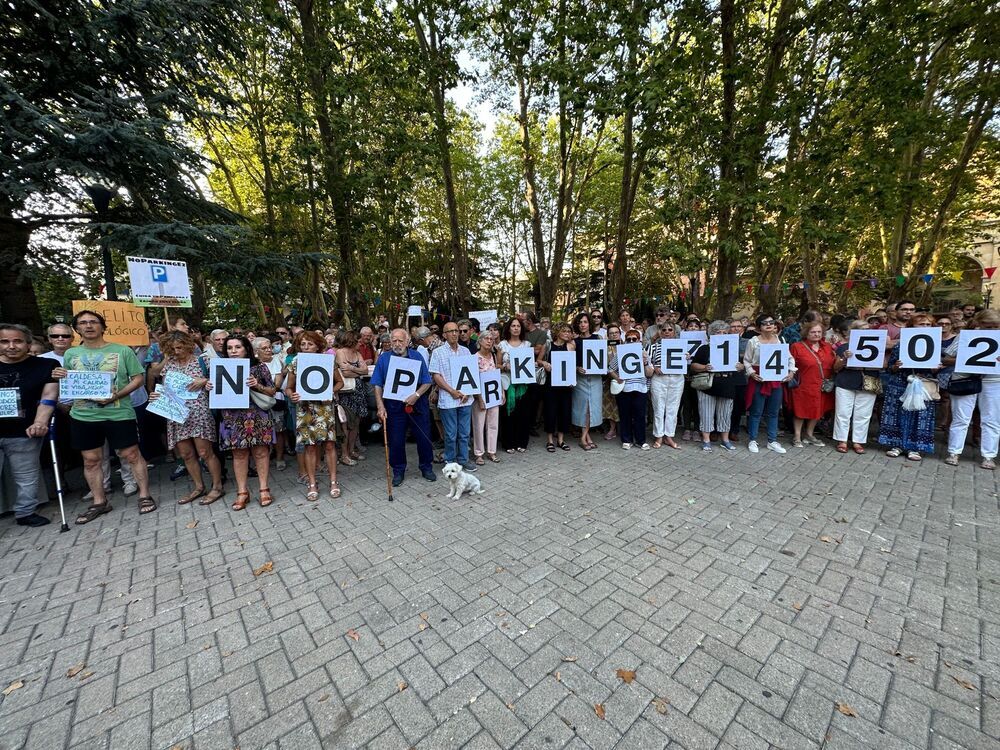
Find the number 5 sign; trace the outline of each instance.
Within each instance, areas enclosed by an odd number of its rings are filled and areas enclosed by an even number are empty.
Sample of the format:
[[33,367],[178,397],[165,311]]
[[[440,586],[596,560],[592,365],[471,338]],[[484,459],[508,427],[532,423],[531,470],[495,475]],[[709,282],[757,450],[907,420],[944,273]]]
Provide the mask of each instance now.
[[959,333],[959,344],[956,356],[955,372],[966,374],[995,375],[1000,373],[1000,330],[964,330]]
[[905,328],[900,331],[899,350],[899,359],[901,367],[916,369],[932,369],[940,367],[942,350],[941,337],[942,329],[935,327],[927,327],[925,328]]
[[887,330],[870,330],[856,329],[850,331],[850,335],[848,348],[852,355],[847,362],[847,366],[851,368],[882,368],[884,364],[888,332]]
[[790,347],[786,344],[760,344],[758,373],[764,382],[780,382],[787,377],[790,367]]

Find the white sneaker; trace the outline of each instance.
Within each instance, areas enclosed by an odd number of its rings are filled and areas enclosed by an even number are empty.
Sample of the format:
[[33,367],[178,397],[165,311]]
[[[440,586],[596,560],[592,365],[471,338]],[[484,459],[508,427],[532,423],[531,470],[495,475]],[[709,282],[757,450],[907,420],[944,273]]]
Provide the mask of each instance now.
[[650,444],[648,443],[643,443],[641,446],[641,450],[646,451],[650,450],[651,448]]
[[767,445],[768,450],[781,454],[787,453],[786,449],[778,442],[774,441],[775,442],[769,442]]
[[759,448],[757,440],[750,440],[748,444],[748,451],[755,454],[759,453]]
[[129,482],[124,485],[124,494],[126,497],[134,495],[139,492],[139,488],[135,482]]
[[622,449],[625,450],[630,450],[633,444],[629,443],[623,443],[622,445]]

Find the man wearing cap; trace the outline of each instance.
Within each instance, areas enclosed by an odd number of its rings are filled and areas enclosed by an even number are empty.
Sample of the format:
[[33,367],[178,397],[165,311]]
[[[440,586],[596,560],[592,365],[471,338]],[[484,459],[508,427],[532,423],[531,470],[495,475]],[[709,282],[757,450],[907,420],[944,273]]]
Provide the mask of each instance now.
[[[378,417],[386,426],[386,436],[389,448],[389,462],[393,473],[392,486],[397,487],[403,483],[407,466],[406,449],[406,430],[411,427],[416,439],[421,474],[427,481],[437,481],[433,468],[433,450],[430,437],[429,405],[427,395],[432,382],[427,366],[421,355],[409,347],[409,336],[403,328],[396,328],[390,334],[390,351],[382,353],[377,360],[371,380],[375,393]],[[383,393],[392,357],[402,357],[421,362],[416,391],[404,401],[383,399]]]
[[48,358],[30,356],[31,332],[26,327],[16,324],[0,323],[0,452],[0,471],[9,466],[17,489],[14,510],[17,525],[41,526],[49,523],[49,519],[36,513],[40,473],[40,451],[50,418],[57,403],[58,387],[52,373],[59,363]]

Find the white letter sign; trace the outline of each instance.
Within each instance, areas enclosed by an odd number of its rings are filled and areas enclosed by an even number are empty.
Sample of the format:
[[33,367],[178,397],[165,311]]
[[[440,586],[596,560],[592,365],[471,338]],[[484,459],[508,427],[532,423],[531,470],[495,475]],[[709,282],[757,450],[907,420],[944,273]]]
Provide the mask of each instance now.
[[616,350],[618,363],[619,376],[624,380],[644,377],[644,366],[642,345],[638,343],[631,343],[629,344],[619,344]]
[[682,339],[661,339],[659,340],[660,350],[660,361],[658,366],[663,374],[686,374],[688,370],[688,357],[689,341]]
[[939,367],[941,363],[942,344],[941,339],[942,329],[935,327],[928,327],[924,328],[905,328],[900,331],[899,350],[899,359],[902,367],[917,369],[933,369]]
[[713,335],[709,341],[710,347],[710,364],[713,372],[729,372],[736,371],[736,366],[739,361],[739,336],[735,334]]
[[465,395],[479,395],[481,391],[480,386],[480,375],[478,367],[478,358],[475,354],[465,356],[448,357],[450,369],[448,383],[456,390]]
[[551,351],[551,365],[550,382],[553,387],[576,386],[576,353],[573,351]]
[[1000,373],[1000,330],[962,330],[959,334],[959,346],[957,351],[955,372],[966,374],[995,375]]
[[701,345],[708,343],[707,333],[704,331],[682,331],[680,334],[680,339],[685,341],[687,345],[687,352],[693,356]]
[[110,372],[79,370],[69,370],[66,377],[60,383],[60,396],[65,399],[76,399],[89,400],[110,398],[113,392],[113,380],[115,373]]
[[854,368],[872,368],[879,369],[883,367],[888,333],[888,330],[871,330],[855,329],[850,331],[848,350],[853,354],[847,362],[847,367]]
[[586,339],[581,341],[583,366],[585,373],[589,375],[596,374],[607,375],[607,366],[608,354],[607,341],[603,339]]
[[504,399],[501,383],[501,374],[499,370],[496,369],[481,373],[480,378],[484,408],[488,409],[499,406],[503,403]]
[[512,384],[532,384],[536,382],[535,377],[535,364],[533,347],[520,347],[515,349],[511,349],[509,355],[510,378]]
[[790,368],[790,347],[786,344],[761,344],[759,352],[759,365],[757,369],[762,381],[767,382],[781,382],[788,376]]
[[249,375],[250,359],[234,359],[215,357],[210,360],[210,379],[212,386],[209,396],[209,406],[213,409],[248,409],[250,402],[250,392],[246,382]]
[[383,398],[390,400],[404,401],[417,390],[421,368],[422,360],[413,360],[407,357],[392,355],[389,360],[383,392]]
[[296,391],[300,396],[300,401],[332,401],[333,397],[335,356],[330,354],[310,353],[299,353],[296,358]]

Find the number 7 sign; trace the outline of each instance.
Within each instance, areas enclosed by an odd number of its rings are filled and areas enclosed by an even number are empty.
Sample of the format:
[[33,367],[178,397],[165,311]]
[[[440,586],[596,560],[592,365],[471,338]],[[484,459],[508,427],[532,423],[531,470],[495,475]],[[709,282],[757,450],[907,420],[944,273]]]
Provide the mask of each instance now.
[[888,331],[884,330],[870,330],[856,329],[850,331],[848,348],[852,355],[847,362],[847,366],[851,368],[873,368],[878,369],[882,368],[884,363],[887,343]]

